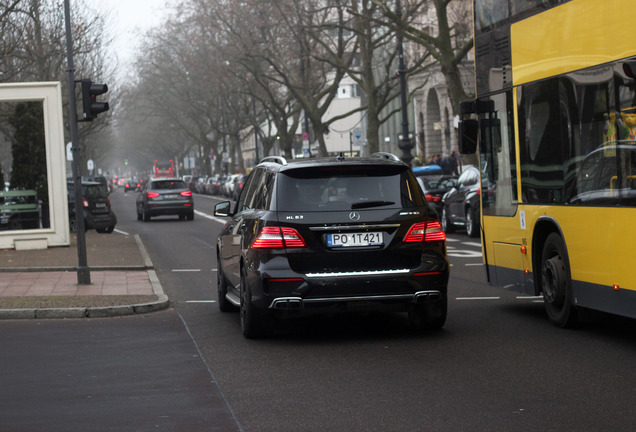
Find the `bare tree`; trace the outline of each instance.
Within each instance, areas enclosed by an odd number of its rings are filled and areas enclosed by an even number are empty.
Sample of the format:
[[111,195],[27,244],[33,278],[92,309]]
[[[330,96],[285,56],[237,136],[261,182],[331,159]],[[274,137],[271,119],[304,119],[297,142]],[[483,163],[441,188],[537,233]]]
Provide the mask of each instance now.
[[[60,11],[59,2],[52,0],[14,0],[0,3],[0,28],[2,35],[0,42],[0,82],[53,81],[67,82],[66,47],[64,16]],[[73,20],[74,55],[78,77],[95,77],[108,80],[114,76],[112,69],[107,68],[108,63],[102,48],[109,42],[108,35],[103,26],[103,17],[91,10],[83,1],[79,0],[74,3]],[[104,150],[97,147],[91,138],[108,124],[110,116],[104,113],[98,120],[80,127],[80,136],[85,148],[92,149],[92,154],[103,154]],[[64,109],[65,123],[68,126],[68,109]],[[68,92],[64,96],[65,108],[68,102]],[[84,156],[90,152],[84,152]]]
[[394,0],[373,0],[383,11],[384,15],[388,20],[387,24],[395,28],[402,33],[404,37],[420,45],[426,49],[440,68],[448,88],[454,115],[459,113],[459,103],[469,97],[463,85],[460,65],[474,45],[471,32],[471,11],[470,2],[459,0],[420,0],[404,1],[406,6],[404,17],[419,17],[428,15],[429,8],[433,7],[436,20],[435,26],[421,27],[419,20],[411,21],[398,17],[394,9]]

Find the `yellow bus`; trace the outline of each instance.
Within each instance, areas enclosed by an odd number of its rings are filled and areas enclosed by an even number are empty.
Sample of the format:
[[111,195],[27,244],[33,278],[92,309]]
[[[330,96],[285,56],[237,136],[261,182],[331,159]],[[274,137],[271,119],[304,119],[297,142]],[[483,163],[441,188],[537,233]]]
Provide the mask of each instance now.
[[481,173],[481,240],[489,284],[543,297],[547,315],[556,326],[569,327],[576,323],[578,309],[587,308],[635,318],[636,310],[636,39],[629,36],[629,30],[636,22],[636,8],[632,0],[474,0],[476,100],[463,102],[460,126],[460,153],[478,153]]

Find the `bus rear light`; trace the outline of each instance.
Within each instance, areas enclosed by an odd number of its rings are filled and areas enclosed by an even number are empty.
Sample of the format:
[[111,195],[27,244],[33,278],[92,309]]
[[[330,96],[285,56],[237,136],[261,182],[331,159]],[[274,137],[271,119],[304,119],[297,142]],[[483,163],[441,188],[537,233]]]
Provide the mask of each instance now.
[[618,284],[614,284],[613,287],[613,288],[615,291],[619,291],[620,290],[620,286]]

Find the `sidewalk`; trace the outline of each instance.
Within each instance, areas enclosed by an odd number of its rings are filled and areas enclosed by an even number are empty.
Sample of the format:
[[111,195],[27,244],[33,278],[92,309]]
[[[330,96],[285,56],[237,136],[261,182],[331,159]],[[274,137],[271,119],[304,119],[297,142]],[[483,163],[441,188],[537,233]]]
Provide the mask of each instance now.
[[81,285],[77,283],[78,257],[76,235],[71,235],[71,246],[38,250],[0,250],[0,319],[39,318],[73,318],[119,316],[152,312],[169,307],[169,302],[154,271],[152,263],[138,235],[126,235],[115,232],[111,234],[99,234],[90,230],[86,235],[87,262],[90,272],[91,285]]

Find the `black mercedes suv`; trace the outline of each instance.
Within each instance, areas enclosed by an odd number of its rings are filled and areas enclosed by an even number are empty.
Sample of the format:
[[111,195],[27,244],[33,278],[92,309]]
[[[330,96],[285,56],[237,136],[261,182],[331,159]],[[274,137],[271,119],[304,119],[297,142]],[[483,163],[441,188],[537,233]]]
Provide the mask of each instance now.
[[217,238],[218,302],[221,312],[239,309],[243,334],[248,338],[268,336],[276,319],[315,313],[382,310],[407,312],[413,325],[422,329],[438,329],[445,323],[447,311],[447,287],[449,272],[445,236],[435,211],[430,208],[410,168],[393,155],[381,153],[368,158],[330,158],[287,161],[281,157],[267,157],[252,170],[234,207],[227,201],[215,205],[215,215],[230,218]]

